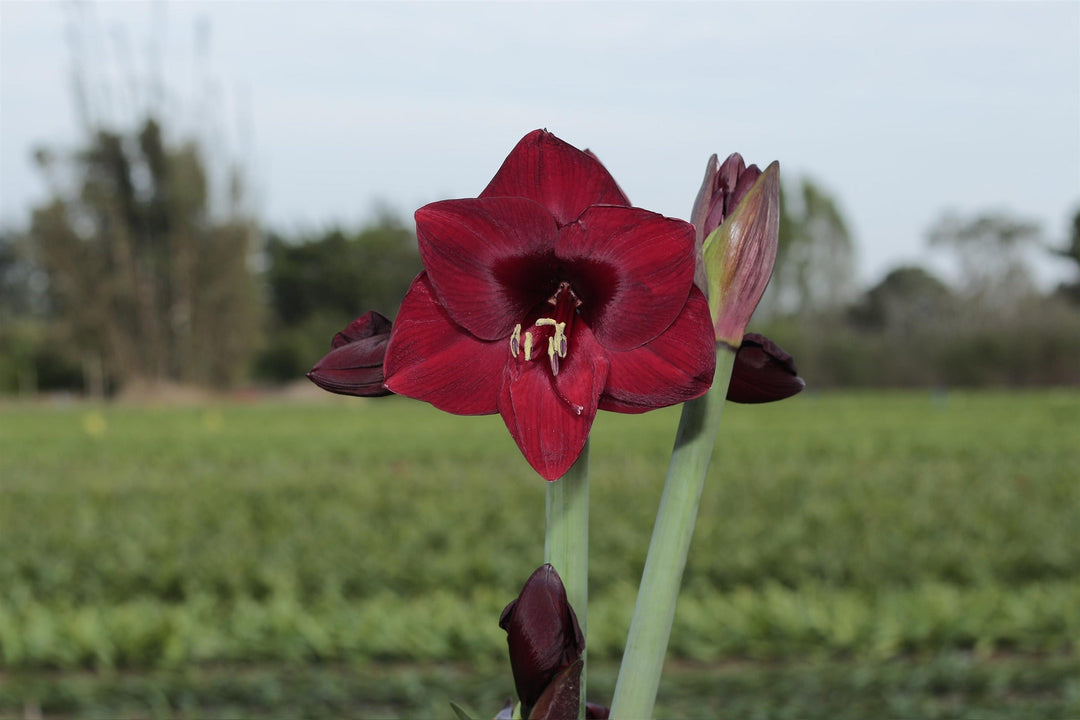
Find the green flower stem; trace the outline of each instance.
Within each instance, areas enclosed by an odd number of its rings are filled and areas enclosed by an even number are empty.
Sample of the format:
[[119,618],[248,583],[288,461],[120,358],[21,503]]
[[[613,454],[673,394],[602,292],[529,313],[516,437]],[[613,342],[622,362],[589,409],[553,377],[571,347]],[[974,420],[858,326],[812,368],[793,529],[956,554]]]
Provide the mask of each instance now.
[[[587,440],[578,459],[561,479],[547,484],[546,501],[546,518],[545,561],[556,569],[566,589],[569,603],[574,610],[583,634],[587,637],[589,511],[589,441]],[[585,672],[583,667],[580,681],[581,699],[579,718],[584,718],[585,696]],[[581,658],[584,664],[585,653]]]
[[698,512],[698,508],[722,413],[736,352],[724,344],[718,344],[716,368],[713,385],[705,395],[684,404],[668,472],[646,561],[611,708],[611,718],[618,720],[644,720],[652,716],[665,658],[683,573]]

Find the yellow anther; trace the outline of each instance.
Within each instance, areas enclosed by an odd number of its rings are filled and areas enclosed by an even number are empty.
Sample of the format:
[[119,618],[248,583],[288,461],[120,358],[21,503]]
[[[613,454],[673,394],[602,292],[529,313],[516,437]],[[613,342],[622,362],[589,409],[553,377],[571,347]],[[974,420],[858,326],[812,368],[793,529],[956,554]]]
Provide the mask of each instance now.
[[568,346],[567,337],[565,333],[566,323],[564,322],[560,322],[555,325],[555,332],[553,340],[558,349],[558,353],[559,357],[565,358],[567,353]]
[[526,361],[529,361],[533,358],[531,358],[533,342],[533,337],[531,333],[527,332],[524,335],[525,338],[524,343],[524,357]]
[[520,352],[521,340],[521,325],[519,324],[515,326],[515,327],[510,340],[510,347],[512,356],[516,358]]
[[559,357],[564,358],[566,357],[568,343],[565,331],[566,323],[557,321],[553,318],[540,318],[534,322],[534,327],[551,326],[556,329],[553,336],[554,346],[549,343],[549,347],[554,347]]

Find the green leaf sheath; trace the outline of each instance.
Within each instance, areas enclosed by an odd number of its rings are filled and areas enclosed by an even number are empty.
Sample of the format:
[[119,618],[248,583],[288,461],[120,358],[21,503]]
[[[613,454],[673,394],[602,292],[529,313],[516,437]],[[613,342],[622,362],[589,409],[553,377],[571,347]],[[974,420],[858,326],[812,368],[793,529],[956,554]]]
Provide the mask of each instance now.
[[[586,639],[586,652],[581,655],[585,663],[587,648],[589,513],[589,441],[587,440],[579,458],[563,477],[547,484],[546,505],[546,515],[545,562],[550,563],[556,569],[566,589],[568,600],[576,615],[582,632]],[[584,667],[581,676],[581,709],[579,717],[583,717],[586,680]]]
[[723,409],[735,353],[724,345],[718,345],[716,369],[713,385],[705,395],[684,404],[666,480],[649,549],[611,708],[612,719],[640,720],[651,717],[664,664],[683,573],[695,525],[699,504]]

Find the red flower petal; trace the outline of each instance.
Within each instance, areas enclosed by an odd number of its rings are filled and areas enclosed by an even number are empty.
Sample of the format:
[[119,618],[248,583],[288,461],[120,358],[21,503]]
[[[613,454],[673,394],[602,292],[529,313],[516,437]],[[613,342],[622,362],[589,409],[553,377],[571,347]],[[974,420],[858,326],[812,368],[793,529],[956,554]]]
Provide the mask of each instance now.
[[629,206],[630,202],[607,170],[591,153],[577,149],[544,130],[536,130],[529,134],[516,145],[492,180],[478,197],[525,197],[540,203],[552,213],[560,226],[573,222],[585,209],[596,204]]
[[564,263],[564,275],[582,302],[580,312],[602,346],[609,350],[625,351],[649,342],[670,326],[686,303],[694,275],[694,227],[688,223],[637,208],[595,206],[585,211],[576,223],[566,226],[560,233],[554,252]]
[[[574,328],[572,337],[569,341],[572,350],[560,363],[560,372],[552,378],[554,390],[574,412],[596,405],[599,393],[597,389],[594,373],[601,371],[605,374],[599,381],[602,390],[609,370],[608,352],[599,345],[590,329],[583,323],[577,323]],[[546,359],[542,358],[537,362],[544,363]]]
[[715,366],[715,346],[707,301],[701,291],[694,286],[683,310],[673,324],[657,338],[643,346],[624,352],[608,352],[610,367],[606,386],[599,404],[600,409],[625,413],[638,413],[686,401],[702,395],[712,384]]
[[555,380],[544,357],[528,362],[511,359],[506,365],[499,401],[499,410],[510,433],[528,462],[546,480],[553,481],[561,477],[578,458],[590,431],[597,409],[598,400],[608,373],[608,361],[602,349],[591,338],[587,328],[576,328],[572,348]]
[[554,247],[558,232],[550,212],[533,201],[518,197],[499,198],[452,200],[429,204],[415,213],[419,250],[431,284],[439,300],[456,323],[482,340],[494,340],[508,337],[512,330],[535,305],[548,297],[556,288]]
[[426,273],[421,273],[414,281],[404,299],[393,328],[385,361],[386,387],[392,392],[428,402],[444,411],[461,415],[493,414],[496,410],[503,369],[509,356],[508,346],[503,341],[485,342],[477,339],[455,324],[438,302]]

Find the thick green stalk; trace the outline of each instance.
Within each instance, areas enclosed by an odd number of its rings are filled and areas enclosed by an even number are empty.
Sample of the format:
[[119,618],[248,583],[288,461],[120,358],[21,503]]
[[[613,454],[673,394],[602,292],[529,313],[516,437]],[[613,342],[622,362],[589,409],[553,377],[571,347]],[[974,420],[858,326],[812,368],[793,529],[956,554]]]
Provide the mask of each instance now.
[[725,345],[719,343],[713,386],[705,395],[684,404],[673,451],[641,582],[611,708],[611,718],[618,720],[644,720],[651,717],[662,672],[682,578],[694,528],[701,496],[724,405],[735,353]]
[[[582,632],[587,637],[589,509],[589,440],[585,445],[578,459],[561,479],[547,484],[546,511],[545,562],[550,563],[559,574],[566,589],[569,603],[575,612]],[[581,703],[579,718],[584,716],[586,675],[583,667],[580,681]],[[586,658],[583,652],[582,661]]]

